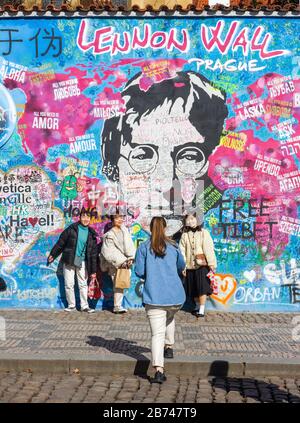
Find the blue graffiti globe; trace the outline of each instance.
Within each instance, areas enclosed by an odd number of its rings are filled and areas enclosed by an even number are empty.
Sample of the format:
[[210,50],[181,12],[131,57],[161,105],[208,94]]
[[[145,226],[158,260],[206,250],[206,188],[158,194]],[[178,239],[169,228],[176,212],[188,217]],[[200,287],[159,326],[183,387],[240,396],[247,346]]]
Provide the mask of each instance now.
[[7,89],[0,83],[0,148],[4,146],[10,138],[15,130],[17,120],[17,116],[16,107],[12,97]]

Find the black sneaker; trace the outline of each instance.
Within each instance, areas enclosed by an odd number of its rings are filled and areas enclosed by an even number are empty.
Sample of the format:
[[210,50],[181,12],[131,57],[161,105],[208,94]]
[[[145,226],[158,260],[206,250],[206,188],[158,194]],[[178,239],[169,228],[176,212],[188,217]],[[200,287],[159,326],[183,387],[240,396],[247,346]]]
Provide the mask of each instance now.
[[171,359],[173,359],[174,358],[173,349],[169,347],[166,348],[165,346],[164,351],[164,358]]
[[162,373],[159,371],[158,370],[155,374],[154,378],[151,379],[151,383],[157,383],[161,384],[167,380],[167,379],[164,373]]

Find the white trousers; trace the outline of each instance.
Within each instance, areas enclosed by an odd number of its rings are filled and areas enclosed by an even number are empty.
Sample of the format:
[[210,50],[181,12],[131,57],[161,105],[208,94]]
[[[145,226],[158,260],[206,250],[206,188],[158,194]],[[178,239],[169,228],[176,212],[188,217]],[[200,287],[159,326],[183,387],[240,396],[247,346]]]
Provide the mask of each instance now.
[[78,268],[73,266],[69,266],[64,264],[63,268],[63,272],[65,283],[65,289],[67,302],[69,307],[76,307],[74,285],[75,287],[75,272],[77,276],[80,298],[80,304],[81,310],[89,307],[87,297],[88,299],[88,284],[87,286],[88,276],[85,263],[83,261],[81,268]]
[[181,308],[167,307],[162,307],[147,305],[145,305],[146,313],[149,320],[151,331],[152,338],[151,339],[151,343],[152,363],[153,367],[164,367],[164,346],[167,345],[172,346],[175,342],[175,314]]

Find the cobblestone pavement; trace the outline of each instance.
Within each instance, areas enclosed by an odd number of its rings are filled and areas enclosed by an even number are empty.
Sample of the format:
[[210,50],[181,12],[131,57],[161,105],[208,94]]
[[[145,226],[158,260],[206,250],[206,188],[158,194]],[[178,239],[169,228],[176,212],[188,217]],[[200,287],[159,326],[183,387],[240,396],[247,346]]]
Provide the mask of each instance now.
[[[150,359],[150,329],[144,310],[131,310],[125,315],[115,315],[108,311],[98,311],[92,315],[78,312],[67,313],[63,311],[0,310],[0,316],[6,320],[6,341],[0,339],[0,359],[2,353],[16,354],[47,355],[66,356],[66,354],[82,354],[86,357],[97,354],[105,357],[118,353],[135,358],[142,355]],[[175,349],[177,357],[211,356],[213,358],[223,356],[242,358],[248,357],[273,359],[274,358],[287,359],[300,358],[300,343],[292,339],[293,319],[297,314],[260,314],[208,312],[205,318],[197,319],[189,313],[182,311],[176,314],[176,340]]]
[[41,375],[25,372],[19,373],[8,372],[0,374],[0,403],[76,403],[80,402],[87,403],[153,403],[252,403],[263,402],[300,403],[300,379],[285,379],[277,377],[265,378],[224,378],[200,379],[196,377],[189,378],[169,376],[163,385],[152,384],[145,378],[134,376],[127,377],[119,376],[84,377],[78,374],[57,376]]

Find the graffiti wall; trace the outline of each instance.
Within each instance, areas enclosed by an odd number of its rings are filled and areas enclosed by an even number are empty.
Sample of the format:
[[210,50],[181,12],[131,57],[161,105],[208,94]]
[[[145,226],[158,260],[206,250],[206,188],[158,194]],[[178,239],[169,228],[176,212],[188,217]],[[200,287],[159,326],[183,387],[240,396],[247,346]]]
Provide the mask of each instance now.
[[[178,235],[185,212],[197,212],[214,239],[218,263],[217,274],[219,293],[211,298],[208,307],[230,311],[300,311],[300,62],[299,21],[295,18],[147,18],[78,18],[0,19],[0,275],[7,283],[8,289],[0,294],[0,307],[62,308],[65,300],[61,263],[58,259],[48,267],[45,259],[62,230],[77,220],[82,206],[92,211],[92,224],[100,238],[110,223],[106,212],[117,203],[126,206],[126,223],[137,246],[149,237],[149,223],[153,215],[165,215],[169,234]],[[133,276],[132,285],[125,295],[126,307],[141,307],[142,282]],[[104,275],[99,275],[102,292],[97,308],[109,307],[112,302],[112,282]]]

